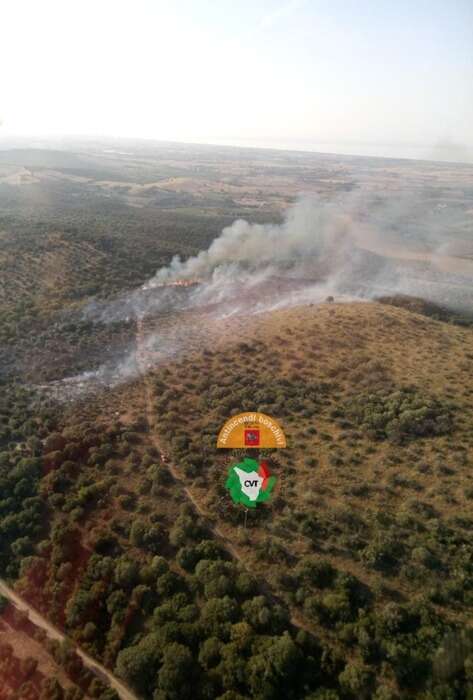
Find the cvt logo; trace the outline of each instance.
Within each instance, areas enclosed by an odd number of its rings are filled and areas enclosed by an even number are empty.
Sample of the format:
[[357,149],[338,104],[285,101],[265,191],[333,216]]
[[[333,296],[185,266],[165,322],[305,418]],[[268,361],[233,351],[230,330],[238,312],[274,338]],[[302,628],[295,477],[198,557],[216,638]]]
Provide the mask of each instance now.
[[232,466],[229,470],[225,486],[229,491],[234,503],[240,503],[248,507],[255,508],[257,503],[268,501],[276,482],[276,477],[270,474],[267,462],[263,461],[259,463],[255,460],[250,458],[245,458],[243,462]]

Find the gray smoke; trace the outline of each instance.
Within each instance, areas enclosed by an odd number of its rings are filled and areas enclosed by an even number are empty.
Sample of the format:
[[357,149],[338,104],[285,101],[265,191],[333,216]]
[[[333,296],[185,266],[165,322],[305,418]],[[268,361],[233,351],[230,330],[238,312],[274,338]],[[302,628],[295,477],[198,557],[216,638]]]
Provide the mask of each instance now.
[[[330,200],[312,197],[300,199],[287,213],[282,224],[253,224],[241,219],[223,230],[207,249],[183,261],[177,256],[142,287],[111,302],[93,302],[83,312],[87,319],[104,323],[123,319],[155,317],[163,320],[188,311],[199,311],[218,319],[241,313],[255,313],[291,305],[318,302],[328,294],[353,298],[369,299],[386,294],[405,294],[422,297],[458,309],[473,309],[473,265],[467,253],[473,254],[471,231],[472,215],[465,205],[429,192],[420,193],[363,192],[347,193]],[[185,281],[195,281],[193,286],[174,286]],[[455,257],[451,251],[462,251],[463,258]]]
[[[454,309],[473,311],[473,275],[471,225],[472,215],[466,208],[428,193],[420,194],[364,193],[342,195],[329,201],[321,198],[303,198],[289,209],[282,224],[253,224],[241,219],[223,230],[207,249],[183,261],[177,256],[142,287],[111,302],[92,302],[84,311],[84,318],[99,323],[135,319],[139,322],[150,318],[149,329],[141,340],[141,351],[148,358],[144,364],[133,349],[119,363],[68,380],[68,392],[75,386],[80,393],[97,384],[113,385],[125,381],[175,355],[212,342],[222,331],[221,322],[232,317],[266,312],[291,306],[319,303],[330,295],[340,301],[358,299],[369,300],[383,295],[402,294],[420,297]],[[189,286],[176,285],[188,281],[196,283]],[[463,258],[456,257],[459,250]]]
[[[306,282],[305,299],[312,293],[317,301],[323,291],[370,299],[381,294],[405,294],[422,296],[453,308],[473,308],[472,284],[473,266],[469,260],[459,261],[445,252],[468,247],[473,252],[471,240],[472,213],[448,199],[448,204],[430,192],[419,195],[380,192],[343,195],[329,201],[312,197],[302,199],[288,211],[283,224],[252,224],[242,219],[225,228],[208,249],[184,261],[176,256],[168,267],[161,268],[144,287],[144,293],[155,289],[160,299],[164,286],[179,281],[194,280],[200,284],[186,297],[186,305],[231,302],[236,307],[240,298],[246,298],[251,288],[265,297],[265,289],[271,297],[270,307],[294,303],[294,290],[290,286]],[[275,278],[286,280],[286,285],[274,285]]]
[[179,280],[194,279],[207,279],[218,269],[227,270],[230,276],[235,274],[239,268],[260,268],[267,266],[276,266],[288,261],[301,260],[305,255],[323,257],[330,250],[344,246],[349,234],[349,222],[337,203],[323,202],[312,198],[301,200],[289,210],[283,223],[279,225],[266,224],[253,224],[240,219],[224,229],[219,237],[214,240],[208,249],[185,261],[176,255],[169,266],[159,270],[153,279],[147,283],[148,288]]

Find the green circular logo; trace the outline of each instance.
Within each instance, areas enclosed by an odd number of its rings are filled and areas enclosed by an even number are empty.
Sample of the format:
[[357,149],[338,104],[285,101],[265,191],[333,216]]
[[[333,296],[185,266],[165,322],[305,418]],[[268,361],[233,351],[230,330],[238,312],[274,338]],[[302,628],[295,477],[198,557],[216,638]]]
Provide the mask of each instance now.
[[225,486],[229,491],[232,499],[235,503],[239,503],[247,507],[255,508],[257,504],[268,501],[276,483],[276,477],[271,475],[266,461],[258,462],[254,459],[249,458],[245,458],[243,462],[233,465],[229,470]]

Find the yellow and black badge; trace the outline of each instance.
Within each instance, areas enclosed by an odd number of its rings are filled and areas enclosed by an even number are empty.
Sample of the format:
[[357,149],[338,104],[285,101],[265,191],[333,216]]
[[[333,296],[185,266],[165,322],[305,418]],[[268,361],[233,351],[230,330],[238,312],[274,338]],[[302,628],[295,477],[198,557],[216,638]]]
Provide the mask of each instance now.
[[276,420],[265,414],[257,412],[245,412],[237,415],[229,419],[222,428],[218,436],[217,443],[217,448],[241,448],[245,449],[250,448],[283,448],[287,447],[286,438],[282,429]]

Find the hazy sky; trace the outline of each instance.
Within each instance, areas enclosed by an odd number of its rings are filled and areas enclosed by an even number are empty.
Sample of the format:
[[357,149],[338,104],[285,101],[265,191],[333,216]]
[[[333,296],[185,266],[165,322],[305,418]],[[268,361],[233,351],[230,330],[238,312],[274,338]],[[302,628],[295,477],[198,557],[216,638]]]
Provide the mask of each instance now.
[[2,36],[0,42],[0,134],[87,134],[214,142],[249,142],[298,147],[313,143],[344,144],[362,153],[364,146],[401,147],[419,146],[433,150],[437,144],[450,145],[459,155],[473,153],[473,0],[464,0],[198,0],[3,0],[1,7]]

